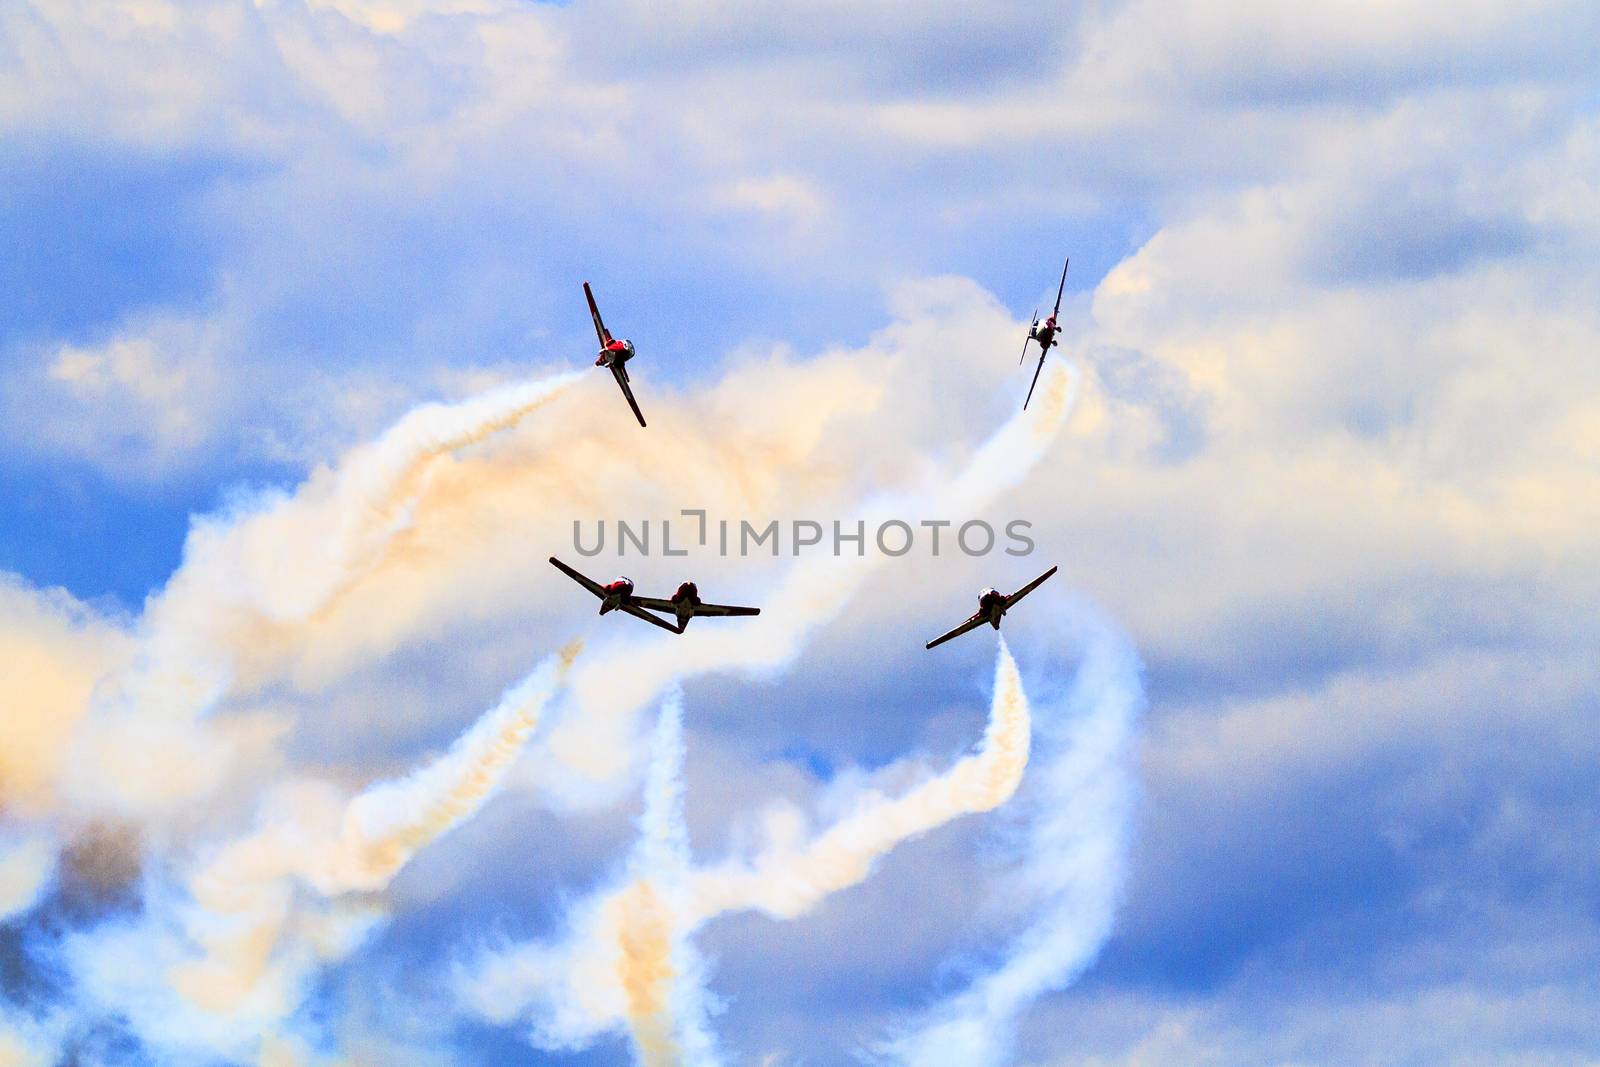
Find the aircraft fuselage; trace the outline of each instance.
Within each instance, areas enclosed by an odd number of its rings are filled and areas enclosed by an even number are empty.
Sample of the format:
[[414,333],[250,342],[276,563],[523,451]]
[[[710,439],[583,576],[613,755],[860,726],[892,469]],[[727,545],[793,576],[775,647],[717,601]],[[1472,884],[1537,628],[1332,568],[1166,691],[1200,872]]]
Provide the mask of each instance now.
[[634,582],[625,576],[618,579],[602,587],[605,594],[601,600],[599,614],[603,615],[609,612],[620,608],[631,599],[634,588]]
[[1006,599],[1005,595],[991,588],[983,591],[980,595],[978,607],[978,614],[983,617],[994,629],[998,630],[1006,608]]
[[595,365],[610,367],[623,365],[635,355],[635,349],[631,341],[619,338],[614,340],[599,350]]
[[682,583],[670,599],[673,605],[681,629],[685,627],[689,619],[693,617],[694,608],[701,603],[696,583],[691,581]]
[[1054,314],[1041,323],[1036,323],[1030,331],[1030,337],[1039,343],[1042,351],[1047,351],[1055,343],[1055,339],[1059,331]]

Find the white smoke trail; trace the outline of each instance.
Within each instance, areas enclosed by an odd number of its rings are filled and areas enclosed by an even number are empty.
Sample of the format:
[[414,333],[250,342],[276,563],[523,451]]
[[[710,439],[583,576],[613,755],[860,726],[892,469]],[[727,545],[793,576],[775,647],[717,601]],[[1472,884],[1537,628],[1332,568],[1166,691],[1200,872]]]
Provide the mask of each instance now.
[[[675,642],[628,638],[601,647],[575,671],[569,693],[555,713],[548,749],[560,766],[548,768],[548,779],[579,799],[598,782],[613,780],[630,767],[633,716],[665,688],[700,673],[733,669],[770,671],[793,659],[816,628],[843,612],[851,596],[888,557],[869,551],[862,556],[810,556],[798,562],[764,598],[778,609],[762,616],[760,626],[691,629]],[[952,473],[932,476],[922,488],[869,502],[860,512],[868,530],[894,517],[977,514],[991,500],[1018,484],[1048,452],[1068,418],[1075,399],[1078,373],[1074,365],[1053,363],[1042,380],[1039,403],[1013,416]],[[557,769],[574,772],[558,779]]]
[[690,854],[683,808],[682,690],[672,690],[664,702],[653,741],[638,842],[630,868],[629,881],[606,910],[615,917],[617,938],[617,975],[626,995],[628,1023],[639,1067],[669,1067],[676,1064],[711,1067],[718,1061],[708,1027],[701,964],[688,938],[684,920],[687,904]]
[[[347,801],[323,783],[294,783],[276,789],[262,812],[257,830],[224,846],[188,879],[184,901],[157,908],[147,926],[91,930],[68,945],[67,959],[83,984],[124,1017],[153,1047],[198,1047],[237,1056],[296,1012],[315,968],[353,952],[385,913],[375,901],[359,896],[381,890],[418,851],[474,814],[497,791],[579,650],[572,646],[547,660],[511,689],[441,756],[403,778],[375,784]],[[144,968],[158,967],[162,980],[151,984],[148,973],[128,975],[130,963],[141,957]],[[169,912],[180,916],[176,931],[158,925]]]
[[[577,379],[569,374],[497,389],[457,404],[427,404],[412,411],[372,443],[356,447],[335,466],[318,469],[293,494],[268,494],[222,516],[196,521],[186,544],[184,563],[141,618],[130,668],[102,681],[74,726],[77,736],[59,785],[78,815],[147,818],[190,811],[233,772],[233,733],[201,720],[248,675],[259,683],[281,651],[304,639],[309,623],[378,566],[424,494],[434,463],[519,422]],[[179,890],[169,887],[159,871],[147,872],[142,922],[118,921],[67,936],[61,950],[67,965],[96,997],[124,1014],[152,1043],[228,1049],[292,1013],[314,968],[351,951],[382,913],[371,901],[316,902],[381,888],[418,849],[472,813],[501,781],[555,688],[549,668],[536,672],[438,762],[405,781],[370,790],[346,804],[335,788],[313,783],[284,784],[268,798],[256,833],[225,846]],[[28,881],[41,893],[55,859],[34,849],[8,855],[0,886]]]
[[167,596],[190,592],[188,586],[217,583],[223,592],[194,593],[202,602],[225,595],[264,618],[298,623],[329,607],[331,601],[381,561],[383,550],[408,522],[422,492],[428,467],[436,460],[514,426],[578,380],[578,374],[570,373],[508,385],[456,403],[426,403],[411,410],[374,441],[351,450],[335,467],[318,469],[290,496],[271,501],[261,510],[202,525],[191,535],[179,590],[170,585]]
[[[68,789],[80,806],[93,810],[109,806],[127,815],[166,810],[214,787],[228,762],[215,738],[189,727],[241,684],[259,684],[309,623],[382,563],[389,544],[407,527],[434,461],[516,424],[578,379],[570,373],[504,387],[456,404],[425,404],[411,411],[375,441],[352,450],[336,466],[317,469],[293,494],[264,494],[244,508],[194,522],[186,543],[184,562],[141,618],[138,653],[130,670],[100,686],[82,730]],[[125,772],[130,768],[165,767],[166,776]]]
[[810,910],[825,897],[865,880],[876,860],[900,844],[964,815],[991,811],[1008,801],[1018,788],[1029,759],[1031,732],[1030,706],[1014,660],[1001,637],[996,663],[991,714],[979,748],[943,773],[894,798],[871,792],[857,799],[854,811],[800,849],[786,844],[770,849],[752,865],[732,862],[697,872],[693,880],[692,919],[696,925],[728,912],[757,909],[778,919],[792,919]]
[[[1006,1062],[1017,1017],[1042,994],[1065,986],[1087,967],[1110,931],[1124,874],[1131,790],[1130,745],[1143,698],[1136,655],[1121,635],[1083,608],[1050,636],[1067,640],[1080,659],[1066,663],[1059,652],[1040,651],[1041,700],[1031,709],[1017,667],[1003,640],[1000,644],[990,720],[979,751],[899,797],[864,795],[850,813],[802,846],[772,845],[752,862],[732,861],[690,872],[679,907],[643,878],[583,906],[571,940],[563,947],[520,945],[491,955],[457,979],[463,1002],[487,1017],[507,1022],[532,1010],[541,1017],[534,1041],[550,1048],[577,1048],[637,1013],[626,997],[600,988],[616,981],[615,963],[631,907],[656,924],[635,920],[635,929],[654,933],[631,942],[641,951],[636,973],[650,977],[656,1007],[672,994],[688,996],[688,1019],[705,1019],[699,973],[651,965],[674,939],[683,944],[705,923],[738,910],[758,910],[785,921],[803,915],[829,895],[866,880],[876,860],[901,843],[966,813],[992,810],[1019,793],[1025,765],[1034,767],[1022,789],[1020,862],[1004,875],[1010,897],[1028,902],[1034,918],[1006,945],[1001,964],[876,1051],[881,1057],[898,1063],[986,1067]],[[663,765],[658,744],[650,793],[660,795]],[[641,1063],[673,1062],[641,1056]]]
[[573,642],[539,667],[511,690],[439,759],[401,780],[372,786],[353,800],[348,808],[334,859],[312,883],[325,893],[379,889],[424,846],[473,815],[502,784],[509,768],[538,724],[543,709],[558,690],[581,650],[581,642]]
[[[758,909],[783,920],[803,914],[828,895],[864,881],[878,859],[902,843],[965,815],[993,810],[1015,794],[1027,765],[1030,746],[1030,709],[1016,665],[1002,639],[999,647],[989,722],[977,751],[898,797],[864,794],[852,812],[802,848],[773,847],[750,864],[732,861],[707,869],[686,871],[687,847],[681,836],[681,744],[676,725],[681,712],[676,695],[669,700],[656,739],[640,842],[629,881],[576,907],[567,943],[556,947],[532,943],[499,948],[456,973],[457,997],[469,1011],[501,1023],[532,1015],[534,1043],[551,1049],[584,1047],[598,1035],[626,1023],[634,1034],[642,1065],[679,1061],[658,1055],[666,1020],[696,1041],[682,1041],[683,1063],[714,1063],[706,1025],[706,997],[688,939],[705,923],[732,912]],[[688,963],[669,966],[668,954]]]
[[712,1067],[719,1061],[707,1024],[709,1011],[702,978],[703,966],[690,941],[687,921],[690,855],[683,815],[682,694],[675,688],[666,696],[653,737],[637,843],[619,882],[590,896],[569,912],[569,934],[561,945],[528,943],[507,947],[456,971],[457,998],[477,1015],[504,1023],[529,1017],[533,1044],[548,1049],[583,1048],[608,1031],[627,1030],[640,1067],[678,1065]]
[[[932,1067],[992,1067],[1008,1060],[1019,1014],[1042,994],[1065,987],[1089,966],[1111,931],[1125,872],[1132,796],[1131,742],[1144,699],[1137,655],[1124,637],[1087,609],[1081,609],[1072,624],[1082,657],[1064,690],[1052,688],[1035,720],[1043,758],[1036,760],[1024,800],[1025,831],[1019,845],[1021,863],[1008,879],[1038,909],[1035,918],[1006,945],[1001,963],[878,1051],[892,1062]],[[1056,664],[1047,661],[1047,677],[1055,677]]]

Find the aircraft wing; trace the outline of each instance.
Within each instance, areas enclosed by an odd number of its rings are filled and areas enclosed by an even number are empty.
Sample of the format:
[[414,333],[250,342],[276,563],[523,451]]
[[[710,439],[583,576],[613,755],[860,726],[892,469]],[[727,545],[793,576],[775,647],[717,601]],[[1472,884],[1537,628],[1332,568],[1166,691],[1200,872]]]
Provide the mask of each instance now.
[[675,634],[682,632],[678,627],[663,620],[641,607],[631,599],[621,604],[621,610],[633,616],[644,620]]
[[1048,352],[1047,348],[1042,350],[1039,362],[1024,404],[1024,410],[1026,410],[1032,394],[1035,388]]
[[970,631],[986,622],[985,618],[981,613],[974,615],[957,627],[926,643],[926,648],[930,649]]
[[606,595],[602,586],[573,569],[553,556],[549,558],[549,562],[575,581],[600,599],[604,599]]
[[601,348],[603,348],[612,341],[612,337],[604,325],[588,282],[584,281],[583,287]]
[[621,390],[641,427],[647,426],[645,420],[631,391],[625,371],[620,364],[613,363],[610,368]]
[[695,606],[692,614],[697,617],[754,616],[760,614],[760,608],[742,607],[702,603]]
[[[760,614],[760,609],[756,608],[700,603],[692,608],[692,617],[754,616]],[[649,609],[675,615],[678,607],[671,600],[635,596],[631,598],[633,602]]]
[[1054,308],[1054,315],[1059,316],[1060,303],[1064,292],[1064,284],[1070,259],[1069,257],[1064,263],[1062,278],[1058,287],[1058,294]]
[[[1029,334],[1025,337],[1021,352],[1019,359],[1019,365],[1025,361],[1027,350],[1027,345],[1033,338],[1031,328]],[[1033,322],[1037,326],[1037,307],[1033,315]]]
[[1056,573],[1058,566],[1052,566],[1049,570],[1006,598],[1006,608],[1009,608]]

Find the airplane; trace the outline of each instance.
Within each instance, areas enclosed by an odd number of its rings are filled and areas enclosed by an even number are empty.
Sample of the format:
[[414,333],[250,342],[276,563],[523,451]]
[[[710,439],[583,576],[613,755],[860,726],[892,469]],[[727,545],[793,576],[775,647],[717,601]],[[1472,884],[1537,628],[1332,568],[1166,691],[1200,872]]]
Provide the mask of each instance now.
[[588,578],[552,556],[549,562],[601,600],[599,614],[603,615],[614,610],[620,610],[673,633],[680,633],[680,630],[641,607],[633,596],[634,582],[625,575],[604,586]]
[[1037,308],[1034,314],[1033,323],[1022,347],[1022,356],[1019,360],[1019,365],[1025,360],[1029,341],[1036,341],[1040,344],[1041,350],[1040,360],[1024,404],[1026,410],[1049,350],[1055,344],[1059,329],[1057,322],[1067,269],[1070,262],[1070,257],[1064,264],[1063,271],[1054,308],[1051,314],[1042,325],[1037,318]]
[[[620,577],[612,583],[601,585],[569,567],[553,556],[549,562],[601,599],[600,615],[615,610],[621,610],[676,634],[683,634],[690,619],[697,616],[752,616],[761,614],[759,608],[707,604],[700,599],[697,586],[692,582],[683,582],[670,599],[648,598],[633,595],[634,583],[628,577]],[[672,613],[678,619],[676,627],[657,617],[652,611]]]
[[998,631],[1001,619],[1009,609],[1025,596],[1055,574],[1058,568],[1053,565],[1049,570],[1009,596],[990,588],[980,592],[978,611],[962,624],[927,643],[925,647],[929,649],[966,633],[987,622]]
[[601,347],[594,365],[607,367],[613,375],[641,427],[647,425],[629,386],[629,377],[624,364],[635,356],[635,347],[630,340],[614,338],[604,325],[588,282],[584,281],[583,287]]
[[634,602],[652,610],[671,613],[676,616],[678,623],[677,632],[682,633],[691,619],[695,617],[753,616],[761,614],[759,608],[731,606],[704,603],[699,597],[697,585],[692,581],[682,583],[672,597],[667,600],[635,596]]

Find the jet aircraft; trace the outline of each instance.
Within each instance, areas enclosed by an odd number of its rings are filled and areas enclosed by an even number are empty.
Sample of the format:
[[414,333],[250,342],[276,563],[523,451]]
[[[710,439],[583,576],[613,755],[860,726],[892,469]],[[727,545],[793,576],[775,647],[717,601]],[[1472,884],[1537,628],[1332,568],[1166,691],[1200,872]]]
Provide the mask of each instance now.
[[[643,597],[634,595],[634,583],[626,576],[604,586],[588,578],[554,557],[550,557],[550,563],[602,600],[599,613],[603,615],[612,610],[620,610],[677,634],[683,633],[692,617],[752,616],[761,614],[759,608],[709,604],[701,601],[695,582],[683,582],[670,599]],[[676,627],[657,617],[655,611],[669,613],[676,617]]]
[[624,364],[636,356],[635,347],[631,341],[613,337],[603,322],[589,284],[586,280],[583,287],[601,347],[595,362],[595,366],[604,366],[610,370],[640,425],[644,427],[646,423],[629,385],[629,376]]
[[640,606],[633,595],[634,583],[630,578],[623,576],[610,583],[603,585],[588,578],[552,556],[549,562],[601,600],[599,614],[603,615],[614,610],[619,610],[673,633],[681,631]]
[[959,626],[928,642],[925,647],[929,649],[966,633],[986,623],[998,631],[1002,618],[1013,605],[1056,573],[1058,567],[1053,567],[1011,595],[1003,594],[992,588],[980,592],[977,612]]
[[1070,258],[1064,264],[1063,271],[1054,308],[1049,317],[1041,325],[1035,311],[1033,323],[1023,345],[1022,354],[1019,364],[1026,359],[1028,342],[1035,341],[1039,343],[1041,351],[1039,362],[1024,404],[1024,411],[1030,401],[1044,362],[1050,348],[1057,343],[1059,306],[1064,292],[1064,283]]
[[755,616],[760,614],[760,608],[732,606],[705,603],[699,597],[697,585],[691,581],[682,583],[672,597],[666,600],[635,596],[634,602],[652,610],[674,614],[678,621],[677,632],[682,633],[693,617]]

